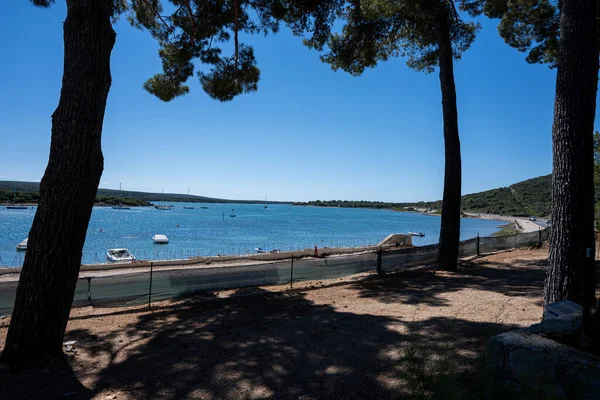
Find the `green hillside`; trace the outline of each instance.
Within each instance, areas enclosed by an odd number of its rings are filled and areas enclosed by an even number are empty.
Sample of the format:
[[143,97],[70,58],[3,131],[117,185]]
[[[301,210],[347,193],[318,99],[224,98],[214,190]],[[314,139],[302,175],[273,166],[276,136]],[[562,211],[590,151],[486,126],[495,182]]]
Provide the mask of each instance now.
[[[108,204],[144,205],[150,202],[156,201],[175,202],[227,203],[236,203],[261,204],[265,202],[261,200],[230,200],[183,194],[142,192],[122,190],[124,191],[98,188],[96,202],[102,202]],[[16,203],[36,203],[39,199],[39,183],[35,182],[7,181],[0,181],[0,202],[12,202],[16,190]],[[278,202],[268,202],[266,203],[273,204]]]
[[[462,210],[466,212],[484,213],[505,215],[522,216],[536,215],[542,217],[550,216],[551,209],[551,175],[546,175],[516,183],[510,186],[462,196],[461,205]],[[384,208],[404,209],[421,208],[441,209],[441,201],[406,203],[396,203],[357,201],[346,201],[335,200],[331,201],[316,201],[305,203],[295,203],[299,205],[330,206],[339,207]]]

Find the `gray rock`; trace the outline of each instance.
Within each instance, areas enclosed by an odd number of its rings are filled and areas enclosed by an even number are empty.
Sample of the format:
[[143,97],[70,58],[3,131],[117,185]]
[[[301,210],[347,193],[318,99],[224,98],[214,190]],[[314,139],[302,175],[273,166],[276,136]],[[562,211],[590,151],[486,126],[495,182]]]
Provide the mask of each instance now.
[[[591,354],[580,351],[574,348],[540,335],[545,333],[539,325],[530,328],[506,333],[495,336],[488,341],[487,349],[488,397],[492,399],[518,398],[527,399],[597,399],[600,392],[600,358]],[[562,328],[558,329],[558,325],[550,324],[562,333]]]

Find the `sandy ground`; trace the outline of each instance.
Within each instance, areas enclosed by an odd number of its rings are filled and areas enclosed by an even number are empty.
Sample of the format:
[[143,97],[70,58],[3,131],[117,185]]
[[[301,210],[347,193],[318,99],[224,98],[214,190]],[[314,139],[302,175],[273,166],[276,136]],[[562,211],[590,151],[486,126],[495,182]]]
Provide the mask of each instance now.
[[[438,272],[425,268],[379,277],[369,274],[327,281],[306,282],[292,290],[282,286],[205,293],[189,299],[159,303],[151,308],[80,308],[72,311],[65,339],[76,341],[73,350],[67,352],[69,368],[57,370],[54,365],[19,373],[0,370],[0,398],[42,398],[159,399],[199,398],[204,399],[320,399],[405,398],[413,392],[407,349],[411,348],[428,361],[450,352],[454,370],[460,372],[461,385],[467,387],[480,367],[485,341],[494,334],[539,322],[542,312],[542,293],[547,247],[537,250],[514,250],[464,262],[457,273]],[[4,343],[8,321],[0,319],[0,344]]]

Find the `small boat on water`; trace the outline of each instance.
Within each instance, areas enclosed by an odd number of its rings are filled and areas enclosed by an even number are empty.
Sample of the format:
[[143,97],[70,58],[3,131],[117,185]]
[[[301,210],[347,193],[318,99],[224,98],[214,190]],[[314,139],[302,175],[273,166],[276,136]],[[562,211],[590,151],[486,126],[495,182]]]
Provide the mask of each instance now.
[[192,206],[183,206],[183,209],[194,209],[194,207]]
[[28,209],[28,207],[27,206],[19,205],[16,204],[16,187],[14,187],[13,200],[13,204],[11,205],[6,206],[6,209],[19,210],[24,209]]
[[269,251],[258,247],[259,248],[255,248],[256,253],[262,254],[267,253],[275,254],[280,252],[280,250],[278,249],[273,249]]
[[171,206],[165,205],[155,205],[154,208],[158,210],[171,210]]
[[16,250],[21,251],[25,251],[27,250],[28,238],[27,238],[22,241],[16,246]]
[[204,209],[208,209],[210,208],[206,206],[202,206],[199,208]]
[[153,242],[157,244],[165,244],[169,243],[169,240],[166,235],[162,234],[157,234],[153,236]]
[[135,261],[135,257],[125,248],[121,248],[119,249],[109,249],[106,255],[107,261],[112,262],[131,262]]
[[420,232],[415,232],[409,231],[408,234],[414,236],[422,237],[426,235]]
[[230,216],[231,217],[236,217],[236,215],[233,208],[232,209]]
[[[128,210],[131,208],[128,206],[126,206],[121,203],[119,205],[111,207],[113,208],[111,209],[122,210]],[[121,184],[120,182],[119,189],[119,198],[121,198]]]

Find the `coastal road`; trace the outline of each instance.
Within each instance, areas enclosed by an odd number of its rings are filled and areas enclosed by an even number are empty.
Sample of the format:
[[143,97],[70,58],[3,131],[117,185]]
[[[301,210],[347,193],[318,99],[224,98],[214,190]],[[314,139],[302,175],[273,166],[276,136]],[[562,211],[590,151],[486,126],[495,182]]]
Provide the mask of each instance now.
[[537,219],[534,223],[541,227],[543,229],[545,229],[549,227],[549,226],[546,220]]

